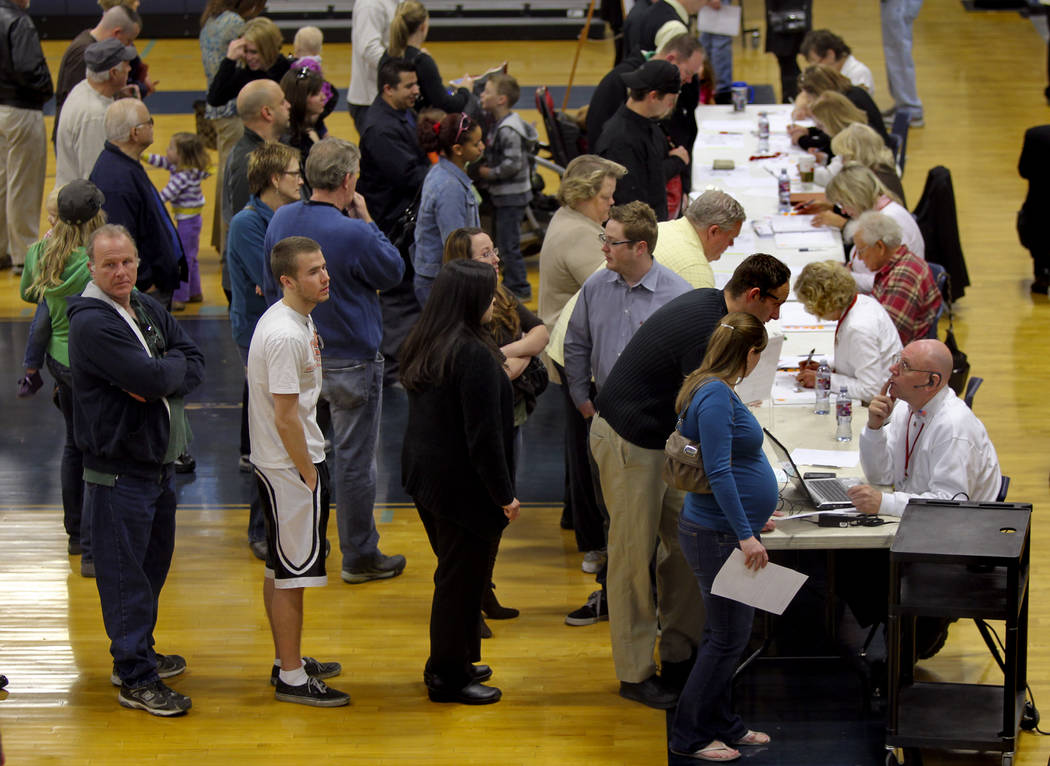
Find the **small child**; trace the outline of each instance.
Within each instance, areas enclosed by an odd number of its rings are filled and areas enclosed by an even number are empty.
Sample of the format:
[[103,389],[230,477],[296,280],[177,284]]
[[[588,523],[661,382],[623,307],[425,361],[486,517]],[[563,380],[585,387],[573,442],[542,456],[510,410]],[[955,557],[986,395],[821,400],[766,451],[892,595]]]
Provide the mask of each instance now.
[[198,262],[199,238],[202,226],[202,211],[205,200],[200,184],[209,176],[210,157],[200,137],[195,133],[177,132],[172,137],[165,156],[150,154],[147,159],[149,164],[166,169],[171,173],[169,182],[160,192],[161,199],[171,204],[176,220],[176,227],[188,265],[188,282],[182,282],[172,297],[174,310],[184,308],[186,302],[196,303],[203,300]]
[[536,141],[536,131],[511,109],[519,98],[520,89],[515,77],[498,73],[488,77],[480,98],[482,108],[493,117],[493,126],[486,139],[483,163],[478,169],[479,178],[486,183],[494,209],[494,235],[504,266],[504,285],[521,300],[531,300],[532,293],[520,247],[520,227],[526,207],[532,197],[531,170],[529,143]]
[[[44,384],[39,371],[44,365],[46,351],[51,334],[51,319],[46,300],[41,296],[30,325],[23,364],[25,375],[18,380],[17,397],[22,398],[34,395]],[[51,235],[52,229],[58,217],[58,198],[59,188],[54,188],[45,200],[45,207],[49,229],[40,239],[46,239]],[[23,283],[31,284],[33,274],[23,274]]]
[[[322,63],[323,31],[317,27],[313,26],[306,26],[298,29],[293,40],[293,60],[291,71],[304,66],[316,72],[323,78]],[[325,110],[322,117],[331,114],[338,100],[338,93],[326,79],[321,87],[325,97]]]

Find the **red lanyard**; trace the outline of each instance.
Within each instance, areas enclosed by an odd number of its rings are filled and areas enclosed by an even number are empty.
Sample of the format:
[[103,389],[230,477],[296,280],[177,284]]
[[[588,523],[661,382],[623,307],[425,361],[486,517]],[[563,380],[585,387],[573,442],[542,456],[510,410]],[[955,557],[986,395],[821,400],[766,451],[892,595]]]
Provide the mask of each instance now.
[[[909,468],[911,456],[914,452],[915,446],[925,427],[925,422],[924,422],[909,445],[906,432],[905,437],[905,467],[904,478],[907,479],[909,475]],[[910,431],[910,426],[912,414],[909,412],[908,431]]]
[[857,301],[858,296],[855,294],[852,300],[843,312],[838,321],[835,332],[835,341],[837,344],[837,339],[839,331],[844,320]]

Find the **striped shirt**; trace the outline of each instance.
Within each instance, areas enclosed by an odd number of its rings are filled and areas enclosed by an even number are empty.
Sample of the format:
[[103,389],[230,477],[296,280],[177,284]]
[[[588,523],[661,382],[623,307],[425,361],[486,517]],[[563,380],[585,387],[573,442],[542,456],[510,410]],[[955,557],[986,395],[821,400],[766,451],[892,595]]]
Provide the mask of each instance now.
[[205,199],[201,187],[202,181],[210,176],[210,173],[194,168],[177,168],[164,155],[150,154],[147,158],[148,164],[168,170],[171,174],[168,184],[159,192],[162,200],[171,204],[177,218],[187,217],[199,214],[205,203]]
[[926,262],[901,246],[886,264],[875,274],[872,294],[886,309],[897,329],[904,347],[914,340],[925,338],[936,319],[943,299]]

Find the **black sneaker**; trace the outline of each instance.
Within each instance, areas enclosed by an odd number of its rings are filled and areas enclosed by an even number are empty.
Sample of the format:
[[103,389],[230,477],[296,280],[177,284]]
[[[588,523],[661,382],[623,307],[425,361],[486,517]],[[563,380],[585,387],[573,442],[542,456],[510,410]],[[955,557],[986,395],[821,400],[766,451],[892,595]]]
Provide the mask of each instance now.
[[177,457],[174,462],[174,471],[179,474],[191,473],[195,471],[196,462],[192,455],[186,452]]
[[140,687],[132,688],[122,684],[118,697],[119,704],[125,707],[144,710],[154,715],[169,717],[183,715],[192,707],[191,698],[176,692],[167,686],[160,679]]
[[278,678],[276,683],[275,700],[320,707],[334,707],[347,705],[350,701],[349,694],[330,688],[321,680],[309,677],[308,682],[300,686],[293,686],[285,683]]
[[654,674],[643,682],[636,683],[620,682],[619,695],[630,700],[635,701],[653,708],[666,710],[674,708],[677,703],[679,694],[677,690],[669,687],[658,675]]
[[572,626],[581,626],[594,624],[600,621],[605,621],[609,620],[607,601],[603,590],[598,590],[591,593],[586,603],[566,616],[565,624]]
[[356,584],[376,580],[393,578],[401,574],[406,565],[406,558],[402,555],[387,556],[381,553],[377,552],[367,566],[359,568],[343,569],[340,574],[344,581],[351,584]]
[[[156,671],[159,678],[164,679],[170,678],[178,675],[182,673],[186,670],[187,664],[185,658],[177,654],[165,655],[159,653],[155,653],[157,661]],[[122,681],[114,670],[110,677],[111,683],[115,686],[122,686]]]
[[[311,657],[303,657],[303,667],[305,671],[311,678],[324,679],[336,676],[341,673],[341,664],[337,662],[321,662]],[[275,664],[272,668],[270,678],[270,684],[276,686],[279,676],[279,667]]]

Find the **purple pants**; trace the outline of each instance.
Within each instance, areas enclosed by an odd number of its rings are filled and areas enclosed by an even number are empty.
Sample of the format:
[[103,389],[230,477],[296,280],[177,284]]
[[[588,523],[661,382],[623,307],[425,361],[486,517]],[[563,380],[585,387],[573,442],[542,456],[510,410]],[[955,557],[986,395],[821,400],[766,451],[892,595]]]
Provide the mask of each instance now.
[[180,218],[176,220],[176,228],[187,260],[188,270],[188,281],[180,283],[179,287],[173,294],[172,299],[181,302],[186,302],[191,297],[198,296],[202,294],[198,261],[199,239],[202,227],[202,216],[198,214],[188,218]]

